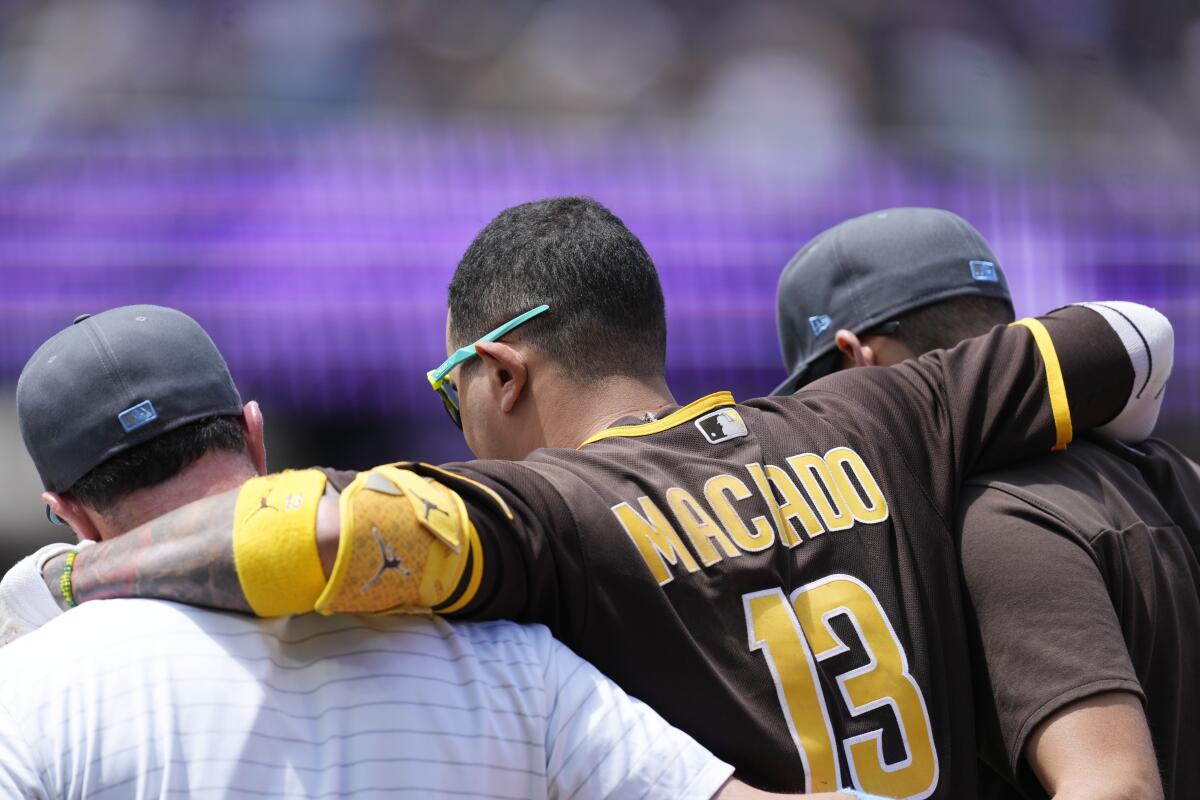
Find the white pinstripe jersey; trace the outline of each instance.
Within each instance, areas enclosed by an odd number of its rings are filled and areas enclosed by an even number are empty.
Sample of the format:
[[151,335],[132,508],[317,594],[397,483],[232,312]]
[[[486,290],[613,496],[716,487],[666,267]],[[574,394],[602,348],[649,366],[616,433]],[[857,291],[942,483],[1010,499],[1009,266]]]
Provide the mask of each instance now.
[[48,798],[254,798],[413,797],[710,798],[733,770],[621,690],[541,628],[504,622],[453,625],[438,619],[397,617],[258,620],[157,601],[114,600],[83,605],[0,651],[0,796]]

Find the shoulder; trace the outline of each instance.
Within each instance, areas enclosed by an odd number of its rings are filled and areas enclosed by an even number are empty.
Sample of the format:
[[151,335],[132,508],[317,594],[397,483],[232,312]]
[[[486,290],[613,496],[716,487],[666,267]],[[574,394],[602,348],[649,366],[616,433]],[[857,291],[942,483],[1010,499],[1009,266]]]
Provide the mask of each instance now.
[[503,620],[476,622],[448,622],[439,619],[435,622],[450,629],[452,635],[467,641],[480,648],[491,649],[515,647],[546,651],[555,640],[549,630],[542,624],[519,623]]
[[1175,479],[1179,482],[1188,486],[1200,489],[1200,465],[1171,444],[1160,439],[1151,438],[1133,447],[1139,452],[1149,457],[1170,465]]
[[427,619],[429,624],[442,638],[447,649],[464,661],[469,661],[478,667],[507,673],[518,672],[542,673],[553,657],[557,641],[545,626],[538,624],[517,623],[505,620],[470,622],[446,620],[435,616]]
[[1147,478],[1146,461],[1166,457],[1175,459],[1176,475],[1193,481],[1200,490],[1200,479],[1183,456],[1165,443],[1145,442],[1135,448],[1120,443],[1084,438],[1070,444],[1065,452],[1045,455],[1008,468],[976,476],[966,482],[961,500],[964,520],[1007,514],[1038,514],[1052,518],[1088,536],[1111,530],[1121,530],[1137,522],[1150,525],[1169,524],[1156,494],[1166,487],[1151,485]]
[[543,449],[535,451],[521,461],[495,460],[479,460],[447,464],[437,468],[442,473],[487,486],[494,485],[521,494],[552,491],[564,477],[572,477],[587,469],[586,463],[588,459],[578,451],[562,449]]
[[0,650],[0,673],[6,677],[0,684],[0,700],[17,704],[31,702],[33,698],[62,697],[81,681],[95,684],[101,677],[123,674],[107,668],[119,661],[127,667],[123,672],[137,672],[133,665],[154,653],[168,640],[189,639],[198,628],[190,619],[209,612],[164,601],[133,599],[116,599],[91,602],[70,610],[35,631]]
[[24,657],[25,650],[47,652],[61,648],[63,642],[72,642],[72,648],[84,649],[91,645],[152,637],[162,630],[178,630],[180,623],[203,615],[219,613],[159,600],[122,598],[90,602],[61,614],[41,628],[0,651],[6,657]]
[[435,623],[449,630],[449,635],[457,639],[462,649],[468,649],[483,662],[504,664],[510,667],[535,668],[542,672],[552,668],[573,670],[582,660],[574,651],[557,639],[545,625],[513,622],[504,620],[483,622],[447,622],[435,617]]

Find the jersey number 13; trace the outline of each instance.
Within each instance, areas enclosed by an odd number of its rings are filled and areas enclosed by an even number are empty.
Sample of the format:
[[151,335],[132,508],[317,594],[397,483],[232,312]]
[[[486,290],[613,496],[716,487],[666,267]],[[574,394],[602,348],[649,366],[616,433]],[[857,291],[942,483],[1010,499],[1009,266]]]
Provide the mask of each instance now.
[[882,729],[847,738],[841,743],[855,787],[869,793],[912,800],[929,797],[938,784],[938,763],[924,697],[909,668],[906,654],[873,590],[852,576],[835,574],[796,589],[789,599],[777,588],[743,595],[750,649],[762,652],[773,678],[781,707],[806,773],[806,791],[835,791],[840,785],[840,753],[817,672],[817,663],[848,650],[829,623],[835,616],[844,615],[853,627],[869,659],[866,665],[835,676],[843,702],[852,717],[883,706],[890,707],[896,719],[907,757],[889,764],[884,758]]

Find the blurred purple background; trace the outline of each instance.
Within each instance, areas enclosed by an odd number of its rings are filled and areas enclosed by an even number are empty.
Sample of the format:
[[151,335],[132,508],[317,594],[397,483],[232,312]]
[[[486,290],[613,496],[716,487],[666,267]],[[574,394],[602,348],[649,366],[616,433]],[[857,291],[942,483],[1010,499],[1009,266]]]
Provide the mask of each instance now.
[[36,483],[16,432],[11,385],[33,349],[78,314],[139,301],[175,306],[199,319],[225,353],[245,398],[259,398],[267,415],[272,467],[311,463],[356,466],[397,458],[453,459],[467,452],[422,375],[443,358],[444,292],[457,260],[479,228],[507,205],[552,194],[588,193],[615,210],[643,240],[661,270],[669,311],[669,379],[681,402],[723,387],[744,398],[768,392],[784,374],[774,335],[774,288],[781,267],[810,236],[847,217],[894,205],[938,205],[962,214],[989,238],[1013,286],[1018,313],[1036,313],[1076,299],[1133,298],[1160,307],[1176,325],[1177,359],[1161,431],[1197,455],[1200,371],[1200,16],[1182,3],[1142,4],[1117,0],[961,4],[928,0],[896,9],[865,0],[809,3],[559,2],[343,2],[18,3],[0,0],[0,442],[0,563],[54,532],[40,518]]

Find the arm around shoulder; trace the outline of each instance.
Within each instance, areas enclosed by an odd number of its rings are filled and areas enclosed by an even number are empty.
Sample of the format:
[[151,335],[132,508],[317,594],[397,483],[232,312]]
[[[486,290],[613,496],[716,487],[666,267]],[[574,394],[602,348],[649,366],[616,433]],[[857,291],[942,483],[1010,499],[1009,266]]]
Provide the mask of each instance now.
[[[184,505],[117,538],[87,549],[75,562],[71,583],[75,602],[114,597],[150,597],[265,616],[279,616],[317,611],[328,613],[436,609],[463,587],[477,585],[479,543],[461,498],[452,489],[392,464],[358,474],[339,494],[335,477],[319,469],[297,470],[253,478],[238,488]],[[61,557],[46,562],[41,577],[62,608],[73,604],[60,592],[65,565]]]

